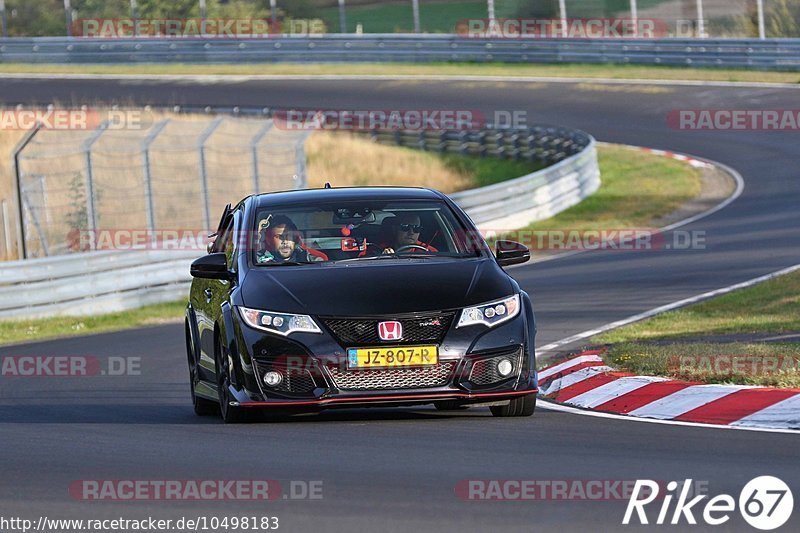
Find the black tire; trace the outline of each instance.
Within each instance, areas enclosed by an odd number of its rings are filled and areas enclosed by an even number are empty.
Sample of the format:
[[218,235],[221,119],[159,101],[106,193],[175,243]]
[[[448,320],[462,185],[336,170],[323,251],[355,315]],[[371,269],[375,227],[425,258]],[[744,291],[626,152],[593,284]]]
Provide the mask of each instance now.
[[468,408],[468,406],[462,404],[456,400],[445,400],[441,401],[434,402],[434,405],[437,410],[443,411],[464,410]]
[[490,410],[493,416],[498,417],[526,417],[534,414],[536,403],[536,394],[531,394],[511,400],[508,405],[498,406],[491,406]]
[[196,394],[196,388],[199,382],[199,374],[189,331],[187,323],[186,330],[186,343],[188,360],[190,391],[191,397],[195,414],[199,416],[209,416],[217,414],[219,411],[217,404],[213,401],[200,397]]
[[233,399],[229,393],[230,377],[228,359],[228,355],[220,339],[217,339],[216,356],[216,377],[219,402],[218,412],[219,412],[223,421],[227,424],[239,423],[247,421],[249,417],[245,410],[239,407],[231,406],[230,403]]

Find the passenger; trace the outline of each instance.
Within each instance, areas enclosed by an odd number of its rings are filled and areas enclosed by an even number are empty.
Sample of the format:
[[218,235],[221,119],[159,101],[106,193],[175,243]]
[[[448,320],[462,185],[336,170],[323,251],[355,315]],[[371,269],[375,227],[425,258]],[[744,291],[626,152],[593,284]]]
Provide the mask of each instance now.
[[256,260],[258,264],[274,262],[280,263],[285,262],[298,262],[303,263],[319,261],[324,259],[313,255],[303,248],[300,233],[290,218],[284,215],[278,215],[270,218],[269,224],[262,232],[260,251],[256,255]]

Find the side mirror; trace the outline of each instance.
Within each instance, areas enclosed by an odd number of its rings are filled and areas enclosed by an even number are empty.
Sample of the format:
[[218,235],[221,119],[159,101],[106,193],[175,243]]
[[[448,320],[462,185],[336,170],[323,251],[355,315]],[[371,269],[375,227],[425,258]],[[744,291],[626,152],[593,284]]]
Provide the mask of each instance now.
[[524,263],[530,259],[530,252],[527,247],[517,242],[504,240],[499,240],[495,242],[496,252],[496,260],[501,267]]
[[191,265],[190,272],[193,277],[207,279],[229,280],[231,275],[227,265],[227,257],[225,253],[219,252],[206,255],[194,261]]

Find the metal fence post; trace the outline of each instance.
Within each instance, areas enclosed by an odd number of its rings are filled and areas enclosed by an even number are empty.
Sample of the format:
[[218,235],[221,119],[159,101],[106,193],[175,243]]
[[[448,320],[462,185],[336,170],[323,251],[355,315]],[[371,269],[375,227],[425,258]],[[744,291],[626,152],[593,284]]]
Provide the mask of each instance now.
[[71,4],[70,0],[64,0],[65,21],[66,29],[66,33],[67,37],[72,37],[72,21]]
[[418,34],[421,33],[421,28],[419,6],[419,0],[412,0],[412,7],[414,26],[414,32]]
[[340,30],[341,34],[346,34],[347,32],[346,11],[345,0],[338,0],[339,8]]
[[158,122],[148,134],[142,142],[143,158],[144,187],[146,214],[148,228],[152,234],[155,230],[155,215],[150,162],[149,150],[150,146],[170,121],[170,119],[166,119]]
[[[91,152],[92,147],[105,131],[108,125],[108,121],[104,121],[99,126],[84,142],[83,149],[85,153],[86,171],[86,175],[85,188],[86,186],[87,218],[88,230],[93,237],[96,237],[95,232],[97,228],[96,197],[95,198],[92,156]],[[92,238],[93,244],[97,238]]]
[[707,37],[705,29],[704,11],[703,0],[696,0],[697,6],[697,15],[698,19],[697,24],[698,38],[702,39]]
[[5,0],[0,0],[0,25],[2,28],[2,37],[8,37],[7,24],[7,16],[6,11]]
[[41,123],[37,123],[19,142],[14,149],[12,161],[16,183],[15,191],[16,197],[15,199],[18,210],[17,245],[19,259],[27,259],[27,253],[24,228],[24,210],[21,183],[20,154],[32,140],[42,127]]
[[205,154],[205,143],[224,119],[224,117],[218,117],[212,121],[209,125],[203,132],[198,139],[198,145],[200,169],[200,176],[201,188],[203,199],[203,211],[205,228],[211,230],[211,222],[209,200],[209,194],[207,176]]
[[269,131],[272,128],[273,124],[272,120],[267,120],[254,136],[251,141],[251,156],[252,174],[254,193],[258,193],[260,189],[259,176],[258,153],[258,145],[263,138]]
[[11,257],[11,238],[9,225],[8,212],[7,202],[4,198],[0,202],[0,215],[3,220],[3,232],[4,240],[5,258],[8,259]]
[[306,188],[308,184],[308,180],[305,154],[304,147],[305,142],[312,132],[308,131],[302,134],[295,146],[295,161],[296,175],[295,188],[298,189]]

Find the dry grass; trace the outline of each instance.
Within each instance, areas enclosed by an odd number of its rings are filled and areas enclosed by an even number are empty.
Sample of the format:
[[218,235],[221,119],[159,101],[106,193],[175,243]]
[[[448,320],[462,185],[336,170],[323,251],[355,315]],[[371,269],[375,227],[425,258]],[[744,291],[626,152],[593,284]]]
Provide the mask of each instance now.
[[325,132],[317,132],[309,138],[306,146],[308,161],[309,187],[322,187],[328,180],[336,187],[372,185],[383,185],[432,187],[447,193],[470,188],[474,183],[474,177],[467,172],[452,168],[440,157],[435,154],[412,149],[381,145],[363,137]]

